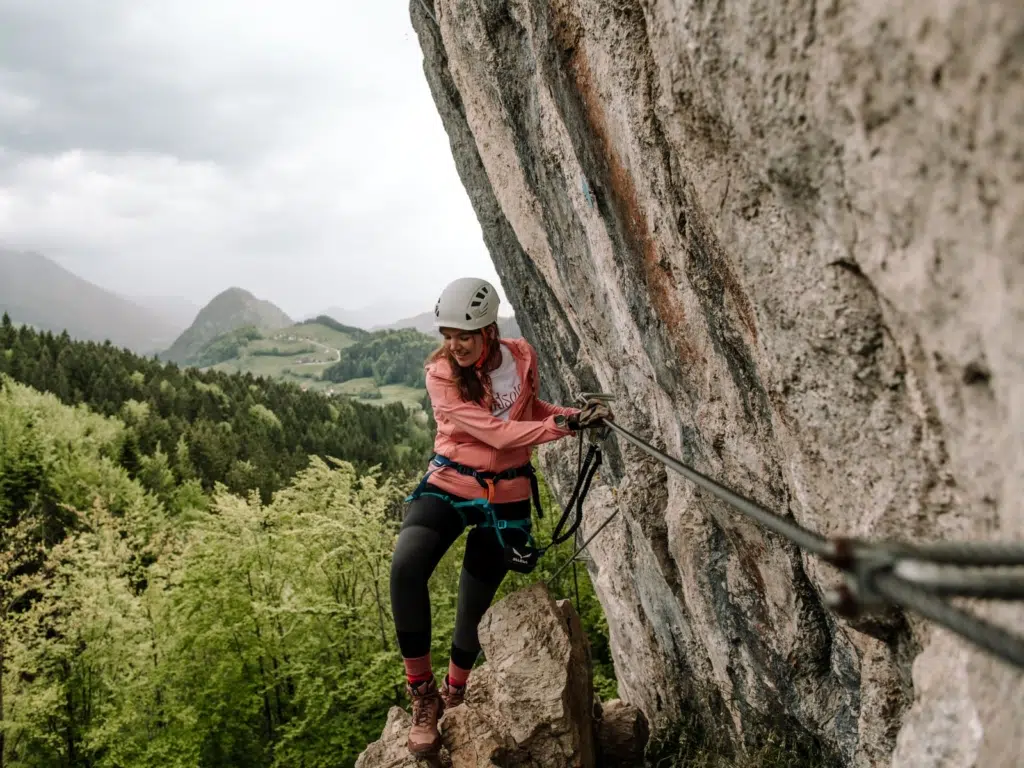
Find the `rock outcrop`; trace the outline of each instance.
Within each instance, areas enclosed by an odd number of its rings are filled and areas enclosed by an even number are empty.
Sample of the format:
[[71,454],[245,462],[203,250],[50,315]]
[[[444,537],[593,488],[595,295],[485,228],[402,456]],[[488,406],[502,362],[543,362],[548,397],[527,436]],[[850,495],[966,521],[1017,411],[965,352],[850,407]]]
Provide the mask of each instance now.
[[647,747],[649,739],[649,728],[643,713],[636,707],[620,700],[616,699],[600,705],[599,718],[595,726],[597,734],[597,752],[599,756],[599,768],[636,768],[640,763]]
[[[613,392],[619,421],[704,472],[821,533],[899,539],[1024,538],[1024,359],[1018,339],[1024,325],[1024,6],[1010,0],[895,3],[754,0],[737,4],[643,0],[411,0],[410,11],[424,54],[426,75],[484,237],[525,334],[539,348],[545,394],[563,403],[583,389]],[[606,611],[621,692],[662,732],[685,710],[727,726],[734,746],[758,744],[772,728],[806,736],[835,766],[1013,765],[1024,751],[1024,681],[1019,673],[910,613],[868,626],[842,621],[822,605],[837,575],[631,448],[619,447],[588,503],[587,532],[616,507],[622,512],[592,546],[591,573]],[[542,457],[557,486],[570,462],[555,445]],[[1002,622],[1022,624],[1020,614],[1004,613]]]
[[[607,725],[600,740],[595,729],[595,705],[590,668],[589,644],[570,601],[554,601],[542,583],[515,593],[492,606],[481,622],[478,635],[487,661],[474,671],[464,704],[447,711],[439,724],[445,748],[438,763],[458,768],[485,768],[508,765],[543,768],[595,768],[622,763],[598,761],[598,744],[608,744],[610,760],[639,760],[646,745],[646,724],[640,712],[620,702],[609,708]],[[393,707],[380,740],[369,746],[355,768],[410,768],[418,763],[407,753],[406,738],[410,724],[410,714],[398,707]]]

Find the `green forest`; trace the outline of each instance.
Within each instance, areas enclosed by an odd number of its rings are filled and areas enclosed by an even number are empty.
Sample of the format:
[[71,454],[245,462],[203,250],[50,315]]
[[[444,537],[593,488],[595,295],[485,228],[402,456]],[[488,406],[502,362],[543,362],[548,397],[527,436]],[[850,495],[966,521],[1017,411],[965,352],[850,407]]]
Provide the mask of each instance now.
[[342,334],[346,334],[356,340],[360,340],[370,335],[370,332],[356,327],[345,325],[326,315],[318,315],[318,316],[297,323],[296,327],[300,327],[304,325],[321,325]]
[[251,325],[242,327],[221,335],[216,338],[201,350],[194,362],[197,367],[208,367],[237,357],[244,348],[252,341],[262,339],[264,334],[257,328]]
[[398,404],[377,408],[346,400],[331,400],[275,379],[184,368],[144,358],[108,344],[74,342],[65,334],[38,333],[26,327],[15,328],[7,318],[0,325],[0,373],[36,389],[52,393],[69,405],[85,404],[98,414],[118,417],[127,427],[120,460],[134,476],[155,463],[168,472],[176,487],[195,481],[210,492],[217,482],[240,494],[257,488],[265,502],[307,463],[309,455],[343,457],[361,470],[378,464],[384,471],[418,473],[430,455],[433,435]]
[[[370,741],[376,740],[391,705],[406,706],[401,660],[393,638],[388,583],[391,554],[407,495],[429,456],[432,433],[400,405],[376,408],[302,392],[294,385],[241,375],[178,369],[118,349],[13,327],[6,318],[0,330],[0,734],[0,768],[169,766],[337,768],[350,765]],[[584,569],[567,569],[552,590],[577,601],[593,645],[597,687],[605,699],[615,693],[604,619]],[[432,580],[435,661],[440,674],[446,665],[462,551],[461,541],[448,553]],[[499,596],[548,576],[572,553],[566,544],[530,575],[509,577]],[[557,518],[557,505],[543,485],[546,515],[539,523],[542,542]]]
[[340,351],[341,359],[323,372],[323,379],[340,383],[352,379],[373,378],[377,385],[400,384],[421,389],[425,387],[424,361],[440,342],[412,329],[377,331]]

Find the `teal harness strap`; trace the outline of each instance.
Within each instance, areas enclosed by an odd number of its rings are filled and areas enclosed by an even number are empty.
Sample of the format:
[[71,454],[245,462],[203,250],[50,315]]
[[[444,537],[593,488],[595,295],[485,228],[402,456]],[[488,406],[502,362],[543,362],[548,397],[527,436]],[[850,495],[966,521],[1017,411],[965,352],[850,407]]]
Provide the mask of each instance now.
[[[507,566],[521,573],[530,573],[536,566],[538,559],[550,549],[573,537],[582,523],[583,511],[583,500],[602,461],[600,446],[596,443],[592,444],[584,461],[582,453],[584,433],[579,431],[579,464],[577,481],[567,504],[556,526],[550,544],[540,549],[532,536],[532,519],[501,520],[486,497],[457,502],[446,494],[427,491],[430,475],[443,468],[452,468],[460,474],[473,477],[492,496],[494,482],[529,476],[533,501],[539,516],[543,516],[536,473],[531,463],[499,472],[484,472],[461,464],[438,454],[431,459],[428,470],[416,488],[406,499],[407,504],[423,495],[432,495],[450,504],[460,516],[464,528],[473,525],[483,528],[494,528]],[[528,545],[508,545],[502,532],[508,529],[517,529],[526,533]],[[468,507],[477,507],[482,514],[482,521],[470,521],[464,511]],[[563,530],[574,510],[575,518],[567,530]]]
[[[493,528],[502,551],[505,564],[509,569],[524,573],[530,573],[536,565],[537,560],[545,550],[539,549],[532,535],[532,515],[523,519],[507,520],[499,519],[492,505],[487,498],[479,498],[462,501],[457,501],[448,495],[427,490],[428,481],[432,473],[444,467],[453,467],[462,474],[472,475],[484,488],[492,488],[494,480],[508,479],[519,476],[530,476],[531,490],[538,514],[542,514],[536,477],[530,464],[500,473],[482,473],[440,456],[435,456],[428,471],[415,489],[406,499],[406,504],[424,495],[430,495],[449,503],[460,516],[464,528],[474,524],[480,528]],[[508,545],[502,532],[509,529],[516,529],[525,532],[528,545]],[[470,507],[479,509],[483,520],[470,520],[464,511]]]
[[[480,498],[463,501],[456,501],[449,495],[422,490],[423,482],[421,486],[414,490],[404,501],[408,503],[422,496],[430,496],[443,500],[452,506],[459,515],[464,527],[469,527],[474,524],[479,528],[494,528],[500,545],[504,548],[506,545],[501,531],[508,529],[517,529],[525,531],[530,546],[536,548],[532,533],[532,520],[528,518],[512,520],[499,519],[493,507],[486,498]],[[471,523],[463,510],[468,507],[478,507],[484,513],[484,518],[481,522]]]
[[494,527],[499,543],[503,548],[506,546],[501,531],[508,528],[517,529],[525,531],[530,547],[537,549],[535,541],[532,536],[532,522],[529,518],[510,520],[498,519],[491,508],[490,514],[491,520],[478,525],[478,527]]

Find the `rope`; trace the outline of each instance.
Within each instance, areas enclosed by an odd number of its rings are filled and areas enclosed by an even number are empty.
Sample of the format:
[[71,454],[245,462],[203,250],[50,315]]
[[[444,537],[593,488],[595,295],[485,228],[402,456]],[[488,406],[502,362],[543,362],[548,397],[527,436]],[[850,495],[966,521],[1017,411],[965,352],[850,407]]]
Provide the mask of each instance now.
[[[851,539],[828,539],[779,514],[765,508],[654,447],[612,420],[602,424],[670,469],[683,476],[769,530],[785,538],[803,550],[834,565],[845,573],[849,587],[833,593],[825,600],[839,612],[852,613],[867,605],[887,603],[911,610],[952,631],[1007,662],[1024,669],[1024,640],[1003,628],[946,603],[939,596],[959,596],[1005,600],[1024,600],[1024,542],[939,542],[920,544],[897,542],[869,542]],[[549,586],[618,514],[618,507],[547,581]],[[580,399],[611,399],[606,395],[584,393]]]
[[1024,542],[937,542],[922,544],[898,544],[886,543],[870,545],[874,547],[883,547],[895,555],[905,558],[927,560],[937,563],[985,566],[1024,566]]
[[612,520],[618,513],[620,509],[615,509],[609,516],[598,528],[573,554],[569,559],[559,567],[551,577],[547,580],[546,584],[550,586],[560,573],[571,563],[575,561],[578,556],[590,543]]
[[[557,546],[571,538],[582,523],[583,513],[583,502],[588,492],[592,481],[602,462],[602,455],[598,445],[591,445],[585,460],[578,462],[577,481],[566,507],[553,532],[551,542],[546,549]],[[574,507],[576,512],[573,522],[569,529],[563,532],[564,527]],[[582,457],[582,430],[580,436],[580,454]]]

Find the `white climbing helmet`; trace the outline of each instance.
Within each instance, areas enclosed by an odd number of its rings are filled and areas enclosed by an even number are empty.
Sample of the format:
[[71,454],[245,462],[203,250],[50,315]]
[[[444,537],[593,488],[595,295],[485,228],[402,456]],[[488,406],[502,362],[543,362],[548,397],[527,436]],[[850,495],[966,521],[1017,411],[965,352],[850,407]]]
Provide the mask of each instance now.
[[453,328],[463,330],[479,330],[497,321],[500,300],[494,286],[487,281],[479,278],[459,278],[449,284],[442,292],[435,306],[435,326],[439,328]]

